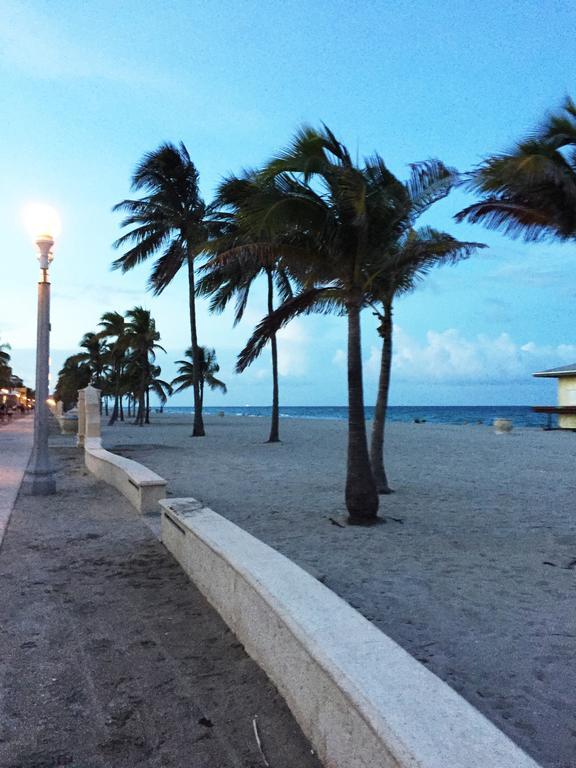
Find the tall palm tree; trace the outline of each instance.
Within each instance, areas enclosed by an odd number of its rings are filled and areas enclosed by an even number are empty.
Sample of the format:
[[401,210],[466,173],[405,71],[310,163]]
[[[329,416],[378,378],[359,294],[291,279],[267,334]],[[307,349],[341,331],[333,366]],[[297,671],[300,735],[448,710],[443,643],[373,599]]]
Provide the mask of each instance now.
[[[215,350],[202,346],[199,347],[200,369],[198,375],[200,383],[201,397],[202,405],[204,400],[204,390],[206,384],[212,391],[218,390],[226,395],[227,389],[225,384],[214,375],[219,372],[220,368],[217,362]],[[179,365],[178,371],[179,375],[172,380],[171,387],[177,386],[172,392],[177,393],[193,386],[194,376],[193,366],[194,367],[192,350],[188,349],[185,353],[187,360],[177,360],[175,364]]]
[[[132,190],[147,193],[141,199],[120,201],[113,209],[127,214],[121,223],[121,227],[133,227],[114,243],[115,248],[130,246],[112,266],[126,272],[151,257],[157,257],[148,284],[155,296],[163,292],[183,265],[187,265],[188,275],[191,346],[197,364],[198,347],[195,297],[195,261],[202,252],[209,233],[209,212],[199,193],[198,172],[183,142],[177,146],[171,143],[162,144],[158,149],[145,155],[132,176]],[[205,435],[200,397],[199,382],[196,378],[194,385],[194,436]]]
[[[388,169],[380,156],[369,157],[361,167],[354,164],[348,151],[325,125],[320,132],[306,127],[299,131],[290,147],[267,165],[261,176],[273,185],[263,200],[246,218],[256,232],[263,228],[285,234],[280,256],[300,272],[302,289],[262,321],[238,359],[238,369],[242,370],[259,354],[273,330],[277,330],[299,314],[315,311],[337,311],[346,315],[348,323],[348,452],[345,496],[350,522],[354,524],[370,524],[377,521],[378,496],[369,458],[365,423],[360,328],[360,314],[370,299],[372,282],[389,267],[387,255],[406,225],[412,211],[408,190]],[[449,173],[441,163],[430,162],[419,172],[439,181]],[[291,231],[295,238],[290,242]]]
[[568,97],[558,112],[550,115],[532,137],[518,143],[512,151],[490,157],[464,179],[466,188],[480,196],[480,200],[456,214],[457,221],[480,222],[489,228],[500,230],[513,237],[521,236],[526,240],[552,238],[567,240],[576,238],[576,104]]
[[137,306],[127,312],[125,334],[126,342],[130,349],[129,361],[127,365],[128,373],[134,383],[135,396],[138,403],[138,409],[134,423],[141,426],[147,422],[147,394],[155,375],[155,368],[154,363],[157,350],[166,351],[158,343],[160,336],[150,312],[142,307]]
[[[266,185],[254,171],[246,171],[241,177],[231,176],[220,185],[215,202],[219,207],[219,237],[213,239],[208,249],[215,255],[203,266],[204,275],[198,285],[198,294],[212,295],[210,311],[221,313],[232,299],[236,299],[234,326],[242,319],[252,286],[260,276],[265,276],[267,291],[267,308],[269,316],[274,310],[275,292],[283,301],[293,296],[289,272],[282,263],[279,250],[274,247],[274,232],[266,233],[266,243],[262,242],[262,231],[257,242],[249,226],[244,226],[244,218],[267,192]],[[269,443],[279,442],[279,380],[277,338],[274,331],[270,337],[273,392]]]
[[485,246],[479,243],[459,241],[446,233],[437,231],[429,227],[424,227],[418,230],[409,228],[396,243],[391,253],[393,261],[391,267],[376,278],[372,285],[373,300],[371,306],[379,322],[378,332],[382,340],[382,346],[377,397],[374,414],[370,446],[370,455],[373,472],[379,493],[386,494],[391,492],[384,463],[384,436],[390,384],[393,346],[393,302],[396,297],[414,290],[433,266],[446,263],[454,263],[471,255],[477,249]]
[[109,427],[115,423],[120,413],[123,369],[126,361],[127,341],[125,337],[126,325],[124,317],[120,312],[104,312],[98,325],[103,329],[98,334],[99,338],[108,340],[110,365],[109,383],[114,399],[114,406],[108,423]]

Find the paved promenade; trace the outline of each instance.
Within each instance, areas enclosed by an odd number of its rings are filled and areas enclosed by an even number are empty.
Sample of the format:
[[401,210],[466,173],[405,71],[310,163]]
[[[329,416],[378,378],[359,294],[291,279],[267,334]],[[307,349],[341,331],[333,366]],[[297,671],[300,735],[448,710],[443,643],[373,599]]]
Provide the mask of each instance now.
[[[77,449],[60,447],[51,449],[57,472],[58,494],[48,497],[19,496],[0,554],[0,768],[137,768],[261,768],[266,764],[254,734],[254,716],[265,757],[273,768],[318,768],[318,762],[279,694],[124,498],[86,472]],[[14,424],[20,439],[1,432],[0,440],[12,439],[23,460],[28,442],[28,424]]]
[[11,422],[0,424],[0,547],[18,492],[31,452],[33,439],[33,415],[22,417],[13,416]]

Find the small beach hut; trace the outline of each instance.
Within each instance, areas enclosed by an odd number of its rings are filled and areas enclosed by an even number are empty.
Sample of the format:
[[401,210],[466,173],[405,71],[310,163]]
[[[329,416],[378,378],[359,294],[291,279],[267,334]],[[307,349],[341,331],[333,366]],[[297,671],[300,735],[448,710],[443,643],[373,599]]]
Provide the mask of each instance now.
[[576,363],[555,368],[539,372],[532,374],[536,377],[549,378],[558,378],[558,402],[557,406],[537,406],[532,409],[536,412],[547,413],[550,417],[553,413],[558,415],[558,427],[564,429],[576,429]]

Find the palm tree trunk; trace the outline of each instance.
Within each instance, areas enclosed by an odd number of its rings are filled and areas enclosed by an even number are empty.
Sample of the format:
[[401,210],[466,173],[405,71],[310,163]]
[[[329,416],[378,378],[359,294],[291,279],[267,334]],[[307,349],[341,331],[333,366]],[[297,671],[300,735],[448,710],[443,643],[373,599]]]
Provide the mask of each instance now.
[[119,412],[121,408],[120,381],[120,366],[117,360],[114,367],[114,377],[115,383],[114,392],[115,390],[114,399],[114,405],[113,409],[112,414],[108,423],[109,426],[113,425],[118,418]]
[[360,297],[352,296],[347,303],[348,327],[348,400],[349,404],[348,423],[348,443],[347,472],[345,494],[346,504],[349,515],[348,523],[358,525],[369,525],[378,521],[378,495],[370,463],[368,450],[364,410],[360,318]]
[[[278,362],[277,343],[276,332],[270,337],[271,347],[272,364],[273,392],[272,409],[270,434],[267,443],[280,442],[279,433],[279,391],[278,368]],[[269,268],[266,269],[268,286],[268,314],[271,315],[274,310],[273,300],[274,290],[272,270]]]
[[145,402],[145,390],[143,389],[140,394],[139,400],[138,411],[138,422],[140,426],[144,426]]
[[118,418],[119,406],[119,397],[116,393],[114,400],[114,404],[113,408],[112,413],[108,422],[108,426],[112,426]]
[[149,390],[150,389],[146,388],[145,395],[145,422],[146,424],[150,424],[149,416],[150,410],[150,404],[149,399],[150,395]]
[[195,294],[194,269],[194,258],[189,249],[188,254],[189,303],[190,322],[191,332],[191,342],[193,357],[193,380],[194,402],[194,415],[193,436],[204,436],[205,434],[202,413],[202,405],[200,392],[199,371],[200,362],[199,360],[196,321]]
[[386,418],[390,381],[392,354],[392,335],[393,331],[392,300],[388,298],[384,303],[384,314],[378,331],[382,339],[382,349],[378,391],[373,422],[371,440],[371,464],[378,492],[382,494],[388,494],[393,492],[389,486],[384,465],[384,442]]

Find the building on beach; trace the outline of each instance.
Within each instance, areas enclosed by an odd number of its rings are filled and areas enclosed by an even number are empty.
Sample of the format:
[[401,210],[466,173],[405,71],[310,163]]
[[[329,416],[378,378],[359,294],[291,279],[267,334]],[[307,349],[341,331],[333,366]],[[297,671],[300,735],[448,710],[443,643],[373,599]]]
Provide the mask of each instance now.
[[558,378],[558,401],[557,406],[537,406],[532,409],[540,413],[546,413],[550,416],[557,413],[558,419],[558,427],[564,429],[576,429],[576,363],[563,366],[539,372],[533,374],[534,377],[549,378]]

